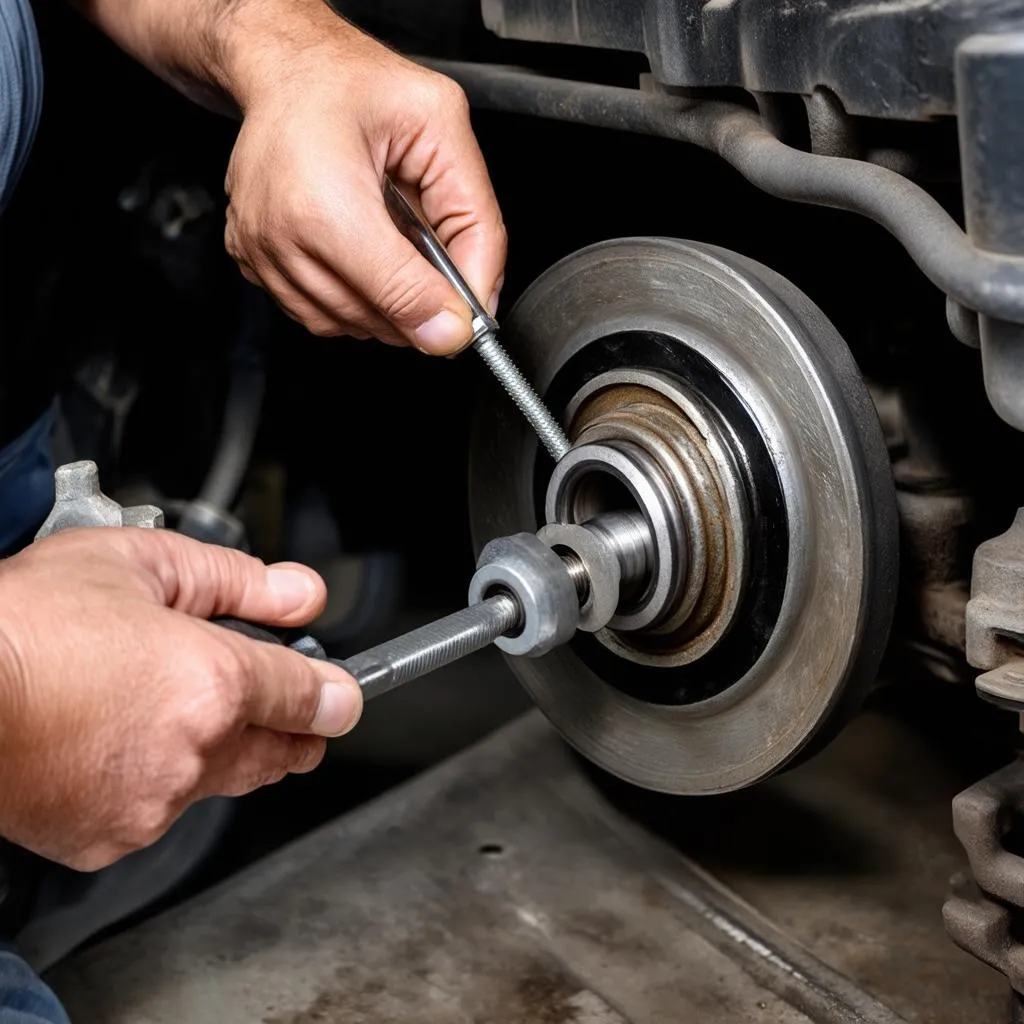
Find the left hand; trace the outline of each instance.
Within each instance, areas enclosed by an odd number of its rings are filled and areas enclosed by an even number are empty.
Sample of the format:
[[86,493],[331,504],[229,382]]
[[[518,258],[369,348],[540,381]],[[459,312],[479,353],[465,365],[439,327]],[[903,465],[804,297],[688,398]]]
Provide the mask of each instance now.
[[62,531],[0,562],[0,835],[45,856],[84,871],[103,867],[126,853],[155,842],[190,804],[211,795],[238,795],[316,766],[324,755],[325,737],[348,731],[357,720],[363,700],[356,682],[333,663],[310,659],[279,645],[255,641],[205,620],[228,614],[273,625],[291,626],[307,622],[322,609],[327,594],[322,580],[310,570],[294,564],[268,565],[240,552],[201,543],[165,530],[94,528]]

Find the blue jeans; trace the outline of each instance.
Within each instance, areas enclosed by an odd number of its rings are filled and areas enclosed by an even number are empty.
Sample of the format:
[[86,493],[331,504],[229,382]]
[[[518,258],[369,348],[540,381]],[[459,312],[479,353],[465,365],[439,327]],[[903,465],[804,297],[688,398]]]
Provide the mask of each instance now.
[[[21,436],[0,450],[0,552],[6,552],[23,540],[27,540],[44,519],[53,503],[53,461],[50,449],[50,440],[55,414],[51,408]],[[67,1015],[50,989],[11,947],[0,944],[0,1024],[70,1024]]]
[[0,1024],[70,1024],[69,1018],[52,991],[11,948],[0,946]]
[[56,407],[51,407],[17,439],[0,449],[0,553],[7,554],[22,543],[29,541],[48,514],[54,502],[54,463],[51,448],[51,438],[56,418]]

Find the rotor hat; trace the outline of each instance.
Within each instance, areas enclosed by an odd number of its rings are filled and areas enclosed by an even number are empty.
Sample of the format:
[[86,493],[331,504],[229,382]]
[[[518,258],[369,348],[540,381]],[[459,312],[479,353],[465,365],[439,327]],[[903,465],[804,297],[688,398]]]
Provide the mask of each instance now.
[[[772,271],[731,252],[669,239],[622,239],[583,249],[546,272],[525,292],[506,321],[505,338],[546,402],[567,427],[575,448],[553,469],[495,391],[487,395],[471,453],[471,514],[475,541],[537,527],[545,520],[577,525],[608,509],[642,513],[649,529],[675,531],[656,542],[652,591],[659,595],[656,614],[644,593],[631,594],[616,615],[642,610],[647,617],[626,630],[619,619],[594,635],[584,633],[542,658],[512,662],[513,671],[558,730],[587,757],[613,773],[647,788],[690,794],[722,792],[747,786],[782,768],[856,706],[874,679],[895,607],[898,532],[888,455],[866,387],[843,340],[808,298]],[[663,557],[674,567],[671,579],[660,579]]]

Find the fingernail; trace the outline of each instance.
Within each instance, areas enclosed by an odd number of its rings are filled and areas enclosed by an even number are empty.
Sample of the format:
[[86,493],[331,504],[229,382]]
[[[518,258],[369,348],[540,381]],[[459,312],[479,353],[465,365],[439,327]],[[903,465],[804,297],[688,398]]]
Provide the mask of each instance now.
[[294,569],[278,568],[267,568],[266,577],[266,582],[269,589],[285,604],[289,607],[299,608],[308,603],[315,598],[317,589],[315,583],[308,574]]
[[353,682],[325,682],[322,687],[319,706],[311,727],[315,734],[326,737],[336,737],[348,732],[357,722],[361,712],[362,700],[358,685]]
[[418,328],[415,333],[418,347],[423,351],[433,354],[442,354],[465,345],[471,336],[470,327],[466,320],[450,310],[444,309]]
[[493,291],[488,302],[488,311],[492,317],[496,316],[497,309],[499,304],[500,295],[504,285],[505,279],[504,273],[502,273],[495,284]]

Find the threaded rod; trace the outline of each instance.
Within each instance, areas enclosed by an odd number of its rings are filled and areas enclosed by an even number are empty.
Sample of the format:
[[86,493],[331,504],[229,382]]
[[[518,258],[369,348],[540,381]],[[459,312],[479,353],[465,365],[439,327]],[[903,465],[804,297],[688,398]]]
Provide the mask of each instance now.
[[533,428],[542,444],[557,463],[570,449],[570,443],[561,427],[495,337],[493,330],[486,330],[474,343],[474,347],[488,367]]
[[377,696],[416,678],[452,663],[491,644],[501,636],[514,630],[521,625],[521,613],[518,602],[509,594],[502,591],[477,604],[443,618],[338,663],[359,683],[365,700]]

